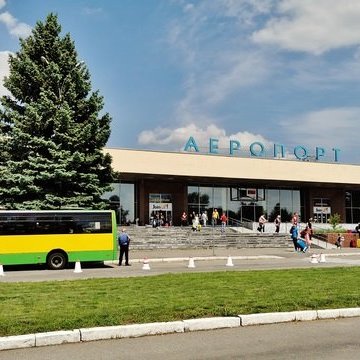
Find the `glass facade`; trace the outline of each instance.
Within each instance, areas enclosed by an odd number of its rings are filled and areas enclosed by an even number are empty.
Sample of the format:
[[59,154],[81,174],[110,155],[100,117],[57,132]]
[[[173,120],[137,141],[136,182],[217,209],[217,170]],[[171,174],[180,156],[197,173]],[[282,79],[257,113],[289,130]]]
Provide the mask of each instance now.
[[346,218],[346,223],[360,223],[360,191],[347,191],[345,196]]
[[[188,213],[191,218],[191,213],[200,214],[206,212],[209,220],[215,207],[220,215],[223,211],[230,219],[241,221],[253,221],[257,222],[261,214],[265,214],[269,222],[273,222],[276,215],[280,214],[283,222],[290,221],[292,213],[299,212],[301,221],[306,221],[305,216],[305,209],[304,204],[309,200],[310,213],[315,221],[327,223],[329,214],[323,215],[327,207],[331,208],[330,200],[326,198],[319,198],[307,199],[305,194],[298,189],[280,188],[249,188],[242,186],[208,186],[193,184],[187,186]],[[143,207],[142,199],[137,199],[137,188],[136,183],[112,183],[113,190],[104,194],[103,198],[109,201],[109,207],[116,211],[118,224],[122,225],[134,223],[139,216],[140,210],[138,200]],[[345,223],[360,223],[360,191],[350,190],[345,193],[346,218]],[[169,193],[160,194],[156,193],[150,193],[148,198],[149,206],[158,202],[169,209],[158,209],[167,211],[166,218],[172,219],[174,208],[169,208],[177,205],[173,203],[173,194]],[[152,214],[151,209],[145,211],[145,219],[141,219],[141,223],[147,224]],[[314,207],[320,207],[322,211],[321,219],[316,212]]]
[[103,199],[109,200],[109,205],[110,209],[115,210],[117,218],[117,223],[120,225],[124,225],[134,223],[136,214],[135,213],[136,206],[135,185],[132,183],[112,183],[113,190],[104,194]]
[[290,221],[292,213],[296,211],[301,215],[300,196],[300,190],[251,188],[234,187],[198,186],[188,186],[188,214],[198,214],[206,211],[210,220],[213,209],[216,208],[220,215],[223,211],[231,219],[243,221],[257,221],[261,214],[265,214],[269,221],[274,221],[275,217],[280,214],[283,221]]

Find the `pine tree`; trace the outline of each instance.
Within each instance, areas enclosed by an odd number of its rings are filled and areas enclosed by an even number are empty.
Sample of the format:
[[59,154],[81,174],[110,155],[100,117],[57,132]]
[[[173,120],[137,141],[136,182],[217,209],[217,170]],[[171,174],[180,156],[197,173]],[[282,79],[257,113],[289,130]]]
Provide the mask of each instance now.
[[2,97],[0,113],[0,189],[0,205],[7,208],[18,209],[50,209],[76,207],[85,208],[103,208],[105,205],[101,199],[102,194],[109,190],[112,179],[111,158],[102,152],[110,134],[110,114],[100,115],[103,105],[103,99],[97,91],[91,92],[90,74],[84,63],[78,61],[77,52],[69,34],[60,37],[61,27],[55,14],[49,14],[45,22],[37,22],[30,36],[25,39],[20,39],[20,50],[9,58],[10,73],[3,83],[12,95]]

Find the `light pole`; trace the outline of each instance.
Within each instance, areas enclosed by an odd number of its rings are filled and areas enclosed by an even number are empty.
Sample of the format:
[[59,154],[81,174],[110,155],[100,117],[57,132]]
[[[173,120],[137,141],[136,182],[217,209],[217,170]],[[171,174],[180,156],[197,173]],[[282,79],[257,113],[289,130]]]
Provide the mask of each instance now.
[[[62,102],[63,92],[65,84],[68,78],[71,76],[72,72],[78,68],[83,64],[84,64],[84,61],[79,61],[81,62],[77,62],[75,66],[64,76],[61,82],[60,81],[57,83],[58,89],[58,94],[59,102]],[[44,56],[41,56],[41,61],[47,65],[50,65],[50,63],[48,59]]]
[[[59,186],[60,198],[62,195],[62,181],[60,180],[58,181],[56,181],[55,184]],[[59,209],[61,209],[62,205],[62,200],[60,200],[58,206]]]
[[47,64],[48,66],[49,64],[49,62],[45,56],[41,56],[41,61]]

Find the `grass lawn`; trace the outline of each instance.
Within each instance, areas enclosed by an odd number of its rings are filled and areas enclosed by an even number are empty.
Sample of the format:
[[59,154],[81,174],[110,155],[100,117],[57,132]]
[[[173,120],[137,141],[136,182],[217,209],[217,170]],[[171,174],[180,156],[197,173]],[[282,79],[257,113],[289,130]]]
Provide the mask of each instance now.
[[0,336],[23,334],[38,332],[75,329],[83,327],[105,326],[164,321],[216,316],[235,316],[239,314],[333,308],[352,307],[360,307],[360,268],[356,267],[259,271],[170,274],[147,277],[44,282],[40,283],[0,283]]

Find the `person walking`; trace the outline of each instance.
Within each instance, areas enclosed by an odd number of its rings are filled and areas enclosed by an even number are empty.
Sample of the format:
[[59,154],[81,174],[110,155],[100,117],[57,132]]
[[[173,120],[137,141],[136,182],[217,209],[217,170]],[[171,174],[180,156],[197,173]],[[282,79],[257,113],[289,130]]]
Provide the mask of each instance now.
[[360,223],[358,223],[358,224],[355,228],[355,232],[357,233],[359,238],[360,238]]
[[313,233],[312,224],[313,219],[311,218],[310,217],[307,223],[307,227],[309,230],[309,235],[310,241],[311,241]]
[[224,233],[225,231],[226,224],[227,222],[227,218],[225,213],[222,213],[222,216],[220,217],[221,223],[221,232]]
[[259,217],[259,221],[258,230],[260,232],[265,232],[265,224],[267,221],[267,219],[266,219],[264,214],[263,214]]
[[308,249],[310,249],[312,243],[311,236],[311,231],[312,229],[307,226],[304,231],[304,239]]
[[278,216],[276,217],[274,222],[275,226],[275,233],[279,233],[280,229],[281,220],[281,216],[280,215],[276,215]]
[[338,237],[335,243],[336,247],[341,249],[344,242],[344,236],[343,236],[340,234],[338,234]]
[[126,233],[125,228],[123,228],[121,233],[118,237],[118,244],[120,249],[119,260],[119,264],[117,265],[121,266],[123,257],[125,254],[125,266],[131,266],[131,264],[129,262],[129,258],[128,254],[129,250],[130,238],[128,234]]
[[199,222],[199,215],[197,214],[195,214],[192,225],[192,230],[195,231],[200,231],[200,228],[201,226]]
[[208,217],[206,211],[204,211],[201,216],[204,228],[205,227],[206,227],[208,219]]
[[298,243],[298,239],[299,235],[298,231],[298,227],[294,225],[292,225],[290,230],[291,238],[293,242],[295,252],[296,251],[298,251],[300,249]]
[[212,217],[212,226],[216,226],[219,218],[219,214],[216,208],[213,210]]
[[294,212],[294,213],[291,220],[292,225],[297,226],[299,225],[299,216],[298,212]]
[[184,211],[181,216],[181,226],[187,226],[187,215],[185,211]]

